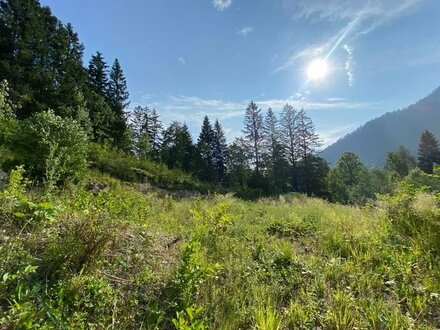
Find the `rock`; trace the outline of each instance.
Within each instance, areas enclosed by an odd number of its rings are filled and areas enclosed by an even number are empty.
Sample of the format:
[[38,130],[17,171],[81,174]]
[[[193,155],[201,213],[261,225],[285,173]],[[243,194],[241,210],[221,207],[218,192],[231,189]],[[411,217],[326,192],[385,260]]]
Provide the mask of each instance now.
[[7,181],[8,176],[7,173],[0,169],[0,190],[1,190],[5,189]]

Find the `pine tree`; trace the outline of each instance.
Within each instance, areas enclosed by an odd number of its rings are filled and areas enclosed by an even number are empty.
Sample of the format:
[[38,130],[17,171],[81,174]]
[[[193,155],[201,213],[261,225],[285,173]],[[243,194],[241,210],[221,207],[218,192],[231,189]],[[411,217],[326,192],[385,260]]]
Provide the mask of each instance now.
[[93,55],[89,63],[88,72],[88,81],[91,88],[95,93],[107,99],[109,82],[108,79],[108,67],[104,59],[102,53],[98,52],[94,55]]
[[212,180],[215,173],[213,154],[213,150],[214,144],[215,134],[209,119],[206,115],[201,126],[201,130],[196,147],[197,151],[197,155],[198,171],[200,179],[207,181]]
[[253,163],[255,167],[255,171],[257,175],[260,175],[262,170],[262,159],[261,155],[263,147],[263,139],[264,135],[263,130],[263,117],[261,111],[256,104],[252,101],[246,109],[244,121],[244,128],[243,132],[245,135],[245,140],[247,147],[251,150]]
[[418,153],[418,167],[427,174],[433,174],[434,164],[440,162],[440,155],[438,141],[434,134],[427,130],[425,130],[422,134],[419,146]]
[[213,157],[214,165],[216,172],[217,180],[221,183],[225,183],[227,167],[226,166],[228,159],[228,149],[225,134],[221,125],[217,119],[214,126],[214,136]]

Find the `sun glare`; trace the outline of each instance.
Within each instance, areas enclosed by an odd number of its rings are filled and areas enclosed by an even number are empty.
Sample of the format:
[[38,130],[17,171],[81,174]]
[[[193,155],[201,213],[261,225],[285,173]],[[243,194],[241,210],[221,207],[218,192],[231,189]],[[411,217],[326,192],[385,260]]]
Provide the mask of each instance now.
[[314,61],[309,65],[307,72],[309,79],[314,80],[321,80],[327,75],[328,71],[328,66],[326,62],[323,60],[319,59]]

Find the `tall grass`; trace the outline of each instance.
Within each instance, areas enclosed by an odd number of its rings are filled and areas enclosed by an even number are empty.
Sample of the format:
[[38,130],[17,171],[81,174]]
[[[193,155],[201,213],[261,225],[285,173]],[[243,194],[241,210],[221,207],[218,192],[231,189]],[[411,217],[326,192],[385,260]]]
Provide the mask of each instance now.
[[88,190],[87,186],[68,186],[61,192],[50,197],[27,191],[22,169],[12,173],[9,187],[0,196],[0,320],[2,326],[22,329],[44,328],[75,329],[315,329],[400,329],[404,328],[435,329],[440,327],[439,205],[437,196],[417,191],[402,191],[398,194],[384,199],[379,207],[356,208],[330,204],[321,200],[296,196],[286,196],[253,202],[238,200],[230,196],[195,197],[177,200],[150,192],[140,191],[105,175],[89,174],[89,180],[103,182],[109,188],[98,192]]

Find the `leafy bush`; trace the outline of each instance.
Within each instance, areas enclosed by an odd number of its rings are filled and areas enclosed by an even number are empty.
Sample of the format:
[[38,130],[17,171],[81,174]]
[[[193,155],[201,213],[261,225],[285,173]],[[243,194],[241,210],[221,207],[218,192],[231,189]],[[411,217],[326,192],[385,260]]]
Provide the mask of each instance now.
[[31,173],[38,177],[43,179],[50,184],[54,184],[79,178],[81,174],[85,169],[87,164],[86,160],[87,152],[87,139],[86,135],[78,123],[71,119],[59,117],[50,110],[46,112],[37,113],[29,119],[20,123],[20,132],[16,134],[14,144],[18,151],[18,157],[20,162],[30,169]]

